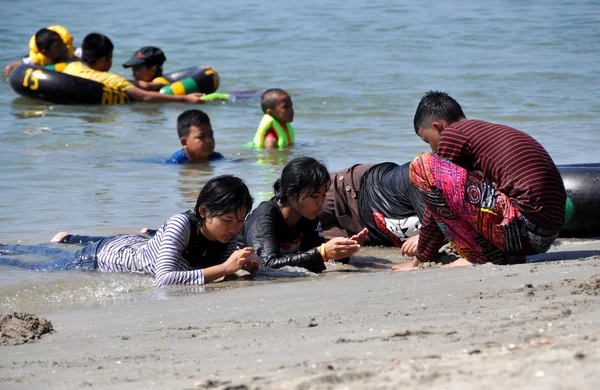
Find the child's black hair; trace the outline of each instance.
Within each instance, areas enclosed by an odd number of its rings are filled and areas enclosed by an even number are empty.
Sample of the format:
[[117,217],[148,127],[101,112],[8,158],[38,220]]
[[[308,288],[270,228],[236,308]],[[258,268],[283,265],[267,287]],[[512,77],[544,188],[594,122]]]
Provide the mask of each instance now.
[[49,51],[53,45],[57,42],[63,42],[61,37],[57,32],[44,28],[36,32],[35,37],[36,46],[40,52],[45,51]]
[[414,118],[414,127],[417,134],[419,130],[426,127],[432,122],[438,120],[445,120],[449,125],[466,117],[459,103],[446,93],[439,91],[428,91],[422,98],[417,108]]
[[181,138],[189,135],[189,127],[194,126],[200,127],[201,125],[210,124],[210,120],[207,114],[200,110],[196,109],[191,109],[185,111],[178,116],[177,121],[177,130],[179,138]]
[[107,36],[97,33],[89,33],[84,39],[82,43],[82,55],[81,60],[83,63],[93,65],[101,58],[106,57],[112,57],[114,46],[111,40]]
[[329,172],[323,163],[311,157],[299,157],[290,161],[284,168],[280,177],[273,186],[275,195],[278,197],[279,201],[282,205],[287,205],[290,198],[300,198],[309,196],[315,193],[324,185],[329,189],[331,182]]
[[279,96],[285,95],[290,96],[287,92],[281,89],[277,88],[273,88],[265,91],[261,96],[261,109],[266,115],[267,109],[273,109]]
[[252,209],[253,199],[248,188],[242,179],[232,175],[221,175],[211,179],[203,186],[198,197],[194,211],[195,215],[200,219],[202,218],[198,209],[202,206],[206,209],[207,217],[213,218],[221,216],[231,212],[237,212],[241,207],[246,207],[246,214]]

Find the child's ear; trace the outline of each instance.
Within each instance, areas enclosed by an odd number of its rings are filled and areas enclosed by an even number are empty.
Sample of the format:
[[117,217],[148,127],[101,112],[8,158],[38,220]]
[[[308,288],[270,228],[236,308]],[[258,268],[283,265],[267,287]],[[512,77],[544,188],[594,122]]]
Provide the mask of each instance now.
[[272,108],[271,110],[270,108],[266,110],[266,114],[270,116],[272,116]]
[[187,137],[185,136],[180,138],[181,145],[185,147],[187,144]]
[[432,122],[432,127],[439,133],[441,133],[445,127],[447,127],[446,121],[442,120],[440,121],[436,121]]
[[206,219],[206,207],[204,206],[199,206],[198,209],[198,213],[202,219]]

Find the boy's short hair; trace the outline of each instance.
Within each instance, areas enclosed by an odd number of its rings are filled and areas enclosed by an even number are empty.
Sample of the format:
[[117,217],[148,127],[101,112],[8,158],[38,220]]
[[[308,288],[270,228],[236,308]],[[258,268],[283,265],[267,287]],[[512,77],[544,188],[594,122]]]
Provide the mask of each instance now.
[[63,43],[62,39],[58,33],[54,31],[50,30],[46,28],[43,28],[36,32],[35,37],[35,42],[37,47],[40,52],[45,51],[49,51],[53,45],[57,42]]
[[276,99],[280,96],[285,95],[290,96],[287,92],[281,89],[277,88],[267,89],[262,95],[261,98],[261,107],[262,111],[266,114],[267,109],[273,109],[276,103]]
[[413,121],[415,130],[417,134],[419,130],[426,127],[432,122],[438,120],[444,120],[449,124],[456,122],[465,117],[465,115],[459,103],[446,93],[439,91],[428,91],[422,98],[417,108]]
[[185,111],[178,116],[177,121],[177,130],[179,138],[181,138],[189,135],[189,129],[191,126],[195,126],[199,127],[206,124],[210,125],[210,120],[207,114],[200,110],[196,109],[191,109]]
[[82,43],[82,52],[81,61],[87,64],[95,64],[100,58],[107,57],[111,57],[114,49],[114,46],[112,42],[107,36],[97,33],[89,33],[84,39]]

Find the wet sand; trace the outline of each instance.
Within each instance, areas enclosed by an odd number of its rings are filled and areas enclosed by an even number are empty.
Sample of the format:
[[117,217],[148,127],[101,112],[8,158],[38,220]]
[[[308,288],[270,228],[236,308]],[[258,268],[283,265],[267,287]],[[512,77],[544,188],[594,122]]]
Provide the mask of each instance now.
[[[0,347],[0,382],[3,388],[88,388],[235,389],[343,389],[450,388],[595,389],[600,387],[600,246],[599,240],[577,241],[564,241],[549,253],[531,259],[551,261],[509,266],[488,265],[452,269],[430,268],[398,273],[359,270],[374,260],[362,257],[350,262],[356,266],[334,267],[326,275],[279,283],[261,283],[243,288],[215,289],[209,293],[181,296],[120,306],[51,313],[43,317],[51,321],[54,332],[28,344]],[[400,260],[395,251],[371,249],[384,270]]]

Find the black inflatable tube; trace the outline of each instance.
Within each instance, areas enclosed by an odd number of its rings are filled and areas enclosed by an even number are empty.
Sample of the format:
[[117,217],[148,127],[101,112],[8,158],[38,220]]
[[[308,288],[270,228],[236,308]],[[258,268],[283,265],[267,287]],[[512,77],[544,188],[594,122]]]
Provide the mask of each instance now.
[[161,76],[171,83],[190,77],[197,75],[199,73],[203,73],[203,68],[196,66],[185,68],[166,73]]
[[585,163],[581,164],[558,165],[559,172],[561,173],[567,194],[566,223],[560,231],[559,237],[600,237],[600,163]]
[[10,75],[9,80],[10,84],[14,91],[23,96],[47,101],[59,104],[124,104],[132,102],[129,97],[125,92],[108,87],[101,83],[58,72],[42,67],[31,65],[22,64],[15,68]]

